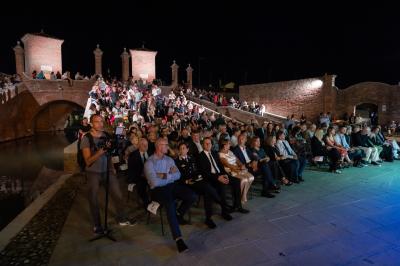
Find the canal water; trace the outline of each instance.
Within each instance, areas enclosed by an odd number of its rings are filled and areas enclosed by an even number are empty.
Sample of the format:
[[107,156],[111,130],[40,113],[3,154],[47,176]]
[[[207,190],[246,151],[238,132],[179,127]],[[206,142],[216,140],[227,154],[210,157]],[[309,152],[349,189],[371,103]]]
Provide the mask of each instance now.
[[33,137],[5,143],[0,143],[0,231],[10,222],[36,198],[42,193],[63,174],[63,150],[69,143],[63,132],[48,134],[40,134]]

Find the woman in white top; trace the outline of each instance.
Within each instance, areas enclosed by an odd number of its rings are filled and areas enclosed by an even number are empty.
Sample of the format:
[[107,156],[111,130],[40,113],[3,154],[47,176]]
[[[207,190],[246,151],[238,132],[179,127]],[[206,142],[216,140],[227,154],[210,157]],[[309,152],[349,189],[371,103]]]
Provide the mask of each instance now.
[[230,141],[226,140],[222,140],[220,144],[220,151],[219,153],[220,159],[224,167],[226,172],[227,172],[234,177],[240,179],[241,181],[240,185],[241,189],[241,201],[243,205],[247,200],[247,194],[249,189],[251,185],[254,180],[254,176],[250,173],[248,171],[245,165],[241,163],[230,149]]

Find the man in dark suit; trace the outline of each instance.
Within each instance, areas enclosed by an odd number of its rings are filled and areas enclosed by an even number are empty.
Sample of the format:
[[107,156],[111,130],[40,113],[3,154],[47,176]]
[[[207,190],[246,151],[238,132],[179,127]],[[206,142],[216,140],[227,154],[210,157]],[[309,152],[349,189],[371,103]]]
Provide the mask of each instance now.
[[193,131],[191,135],[191,141],[187,143],[186,143],[188,147],[189,151],[189,153],[193,158],[197,159],[199,154],[203,151],[203,150],[200,139],[200,131],[196,131],[198,130],[194,131]]
[[238,138],[238,144],[233,150],[233,152],[238,159],[239,159],[241,163],[245,165],[251,173],[255,176],[261,175],[263,180],[263,189],[261,195],[268,198],[273,198],[276,196],[269,192],[270,188],[277,192],[278,188],[276,187],[272,172],[270,168],[267,164],[259,164],[257,160],[254,157],[252,151],[244,145],[247,141],[247,137],[246,133],[241,133]]
[[241,204],[240,180],[228,175],[220,161],[219,157],[217,153],[211,151],[212,147],[212,143],[211,138],[206,137],[203,141],[203,151],[199,155],[199,166],[203,177],[215,187],[221,198],[222,208],[222,217],[227,220],[230,220],[227,214],[229,211],[227,207],[225,191],[225,186],[229,185],[232,189],[233,203],[233,209],[230,211],[236,211],[242,213],[249,213],[249,211],[243,208]]
[[267,128],[267,122],[264,122],[262,126],[261,127],[257,127],[255,130],[255,135],[259,137],[261,142],[261,145],[264,145],[265,140],[265,136],[267,131],[266,126]]
[[[203,195],[204,197],[204,207],[206,216],[205,223],[210,229],[214,229],[216,225],[212,219],[213,212],[212,205],[213,202],[220,204],[222,209],[225,209],[221,202],[221,200],[215,188],[207,181],[203,178],[198,168],[198,163],[197,165],[196,159],[188,155],[188,148],[186,143],[180,143],[179,146],[179,157],[175,161],[176,164],[181,174],[181,178],[177,181],[189,187],[198,194]],[[230,220],[230,215],[228,214],[224,216]]]
[[149,204],[149,200],[147,190],[147,185],[148,187],[147,181],[144,175],[144,164],[148,157],[149,157],[147,153],[148,147],[148,142],[145,138],[141,138],[138,145],[138,149],[132,152],[128,159],[128,183],[130,184],[135,183],[138,195],[142,199],[145,210]]

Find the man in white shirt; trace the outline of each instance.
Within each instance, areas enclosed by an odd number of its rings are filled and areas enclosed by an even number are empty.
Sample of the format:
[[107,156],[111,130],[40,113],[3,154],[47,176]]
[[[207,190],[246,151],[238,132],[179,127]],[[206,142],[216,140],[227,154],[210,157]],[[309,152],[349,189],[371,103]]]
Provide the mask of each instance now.
[[300,164],[297,155],[291,147],[287,140],[285,138],[285,134],[282,130],[277,133],[277,141],[276,146],[280,154],[282,161],[283,164],[285,164],[284,169],[287,174],[289,174],[291,181],[296,182],[294,183],[299,183],[299,181],[304,181],[303,177],[302,179],[300,172],[299,174]]

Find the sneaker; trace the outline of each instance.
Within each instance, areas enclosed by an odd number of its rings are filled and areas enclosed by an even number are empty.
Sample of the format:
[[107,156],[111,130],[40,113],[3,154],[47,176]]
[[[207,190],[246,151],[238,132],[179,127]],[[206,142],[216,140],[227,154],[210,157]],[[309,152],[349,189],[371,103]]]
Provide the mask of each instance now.
[[119,224],[121,226],[133,226],[137,224],[137,221],[135,220],[123,220],[125,221],[120,221]]
[[178,239],[177,241],[176,239],[176,243],[179,254],[180,253],[188,251],[188,247],[187,246],[182,239]]

